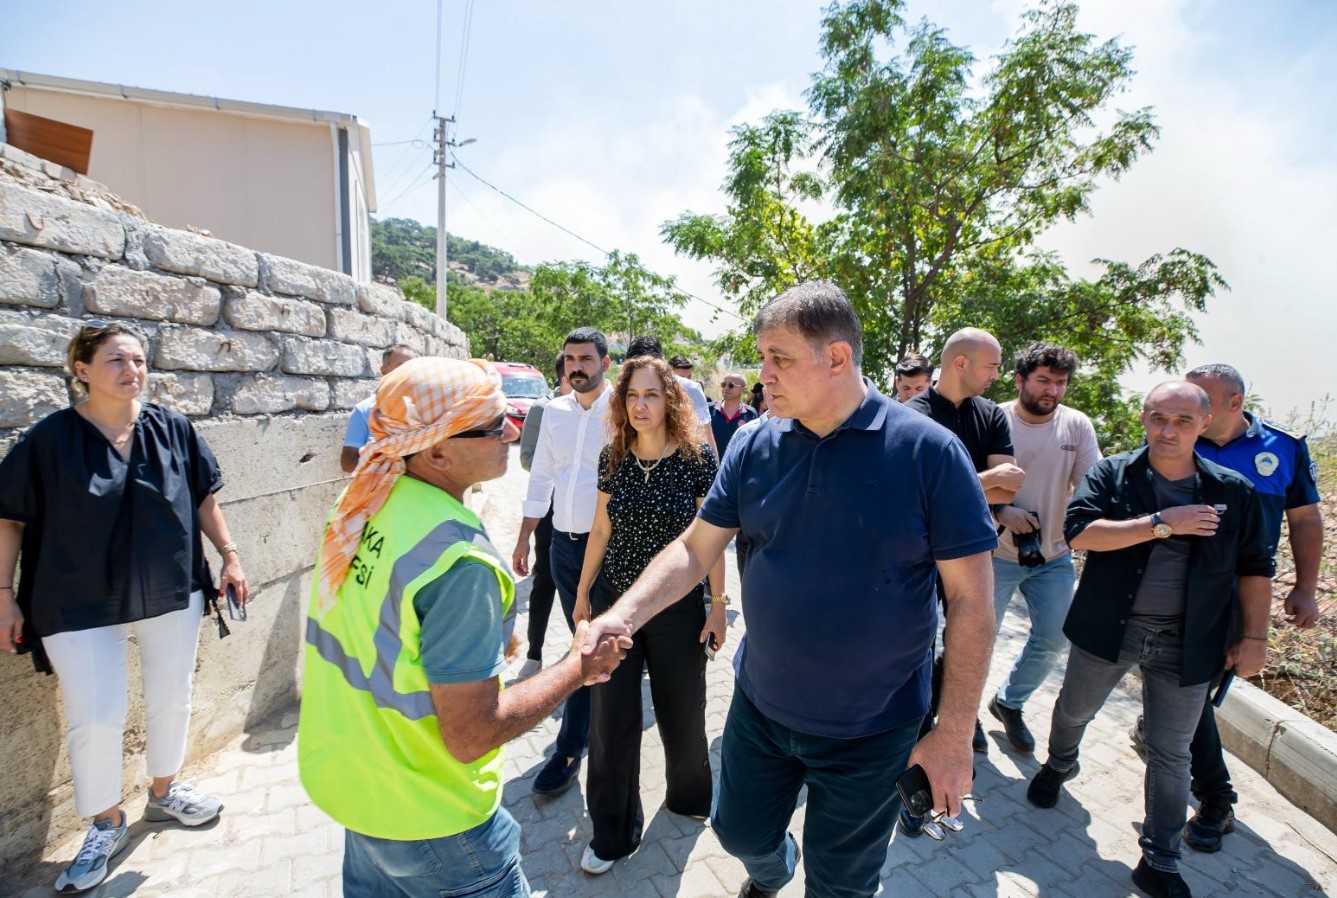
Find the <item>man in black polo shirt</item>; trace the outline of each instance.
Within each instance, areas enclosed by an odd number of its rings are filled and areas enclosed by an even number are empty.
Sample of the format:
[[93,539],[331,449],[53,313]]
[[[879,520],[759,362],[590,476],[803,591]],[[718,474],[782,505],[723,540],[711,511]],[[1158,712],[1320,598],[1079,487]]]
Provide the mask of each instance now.
[[[1072,550],[1087,550],[1088,559],[1063,630],[1072,642],[1065,677],[1053,712],[1047,761],[1028,786],[1027,799],[1042,809],[1056,805],[1062,784],[1077,774],[1079,748],[1085,729],[1128,669],[1137,664],[1142,673],[1147,761],[1145,814],[1139,843],[1144,854],[1133,874],[1134,884],[1154,898],[1191,898],[1178,869],[1190,782],[1189,747],[1212,681],[1227,667],[1243,678],[1257,673],[1266,662],[1273,550],[1261,503],[1250,480],[1198,455],[1193,446],[1211,422],[1209,397],[1194,383],[1176,382],[1157,386],[1145,399],[1142,415],[1147,445],[1100,461],[1089,471],[1069,503],[1064,534]],[[1232,586],[1238,589],[1241,637],[1231,645]]]
[[[1006,416],[999,406],[981,395],[998,377],[1001,364],[1001,346],[992,335],[978,328],[966,328],[953,333],[947,340],[940,356],[941,366],[938,383],[904,402],[906,407],[925,415],[945,427],[959,438],[970,457],[990,505],[1007,505],[1014,499],[1024,480],[1024,473],[1015,463],[1011,434]],[[925,728],[931,727],[936,712],[941,684],[941,667],[934,671],[933,709],[925,720]],[[977,719],[971,747],[977,752],[987,752],[988,741]],[[905,812],[901,821],[907,833],[918,834],[918,823]]]

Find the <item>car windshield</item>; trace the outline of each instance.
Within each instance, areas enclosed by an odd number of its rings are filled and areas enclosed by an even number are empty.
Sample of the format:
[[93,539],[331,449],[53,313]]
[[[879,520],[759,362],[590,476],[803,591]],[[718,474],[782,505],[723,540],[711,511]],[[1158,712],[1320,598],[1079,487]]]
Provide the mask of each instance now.
[[506,397],[536,399],[548,394],[548,385],[542,378],[529,375],[516,374],[503,376],[503,391]]

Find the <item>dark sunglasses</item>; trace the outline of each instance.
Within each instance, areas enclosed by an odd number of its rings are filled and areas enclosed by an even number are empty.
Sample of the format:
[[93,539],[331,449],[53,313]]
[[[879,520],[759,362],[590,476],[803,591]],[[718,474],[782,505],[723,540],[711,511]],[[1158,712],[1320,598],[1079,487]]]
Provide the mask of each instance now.
[[475,439],[486,438],[501,439],[505,432],[507,419],[503,416],[487,428],[469,430],[455,434],[452,439]]
[[81,331],[89,331],[104,330],[110,326],[111,322],[103,319],[91,319],[84,322],[81,327]]

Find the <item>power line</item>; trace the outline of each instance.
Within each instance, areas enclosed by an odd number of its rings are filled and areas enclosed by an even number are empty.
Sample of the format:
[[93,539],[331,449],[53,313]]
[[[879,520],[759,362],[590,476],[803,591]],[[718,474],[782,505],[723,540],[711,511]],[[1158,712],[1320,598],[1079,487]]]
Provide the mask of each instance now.
[[[594,249],[606,257],[611,255],[610,251],[605,249],[534,209],[512,195],[486,180],[470,169],[452,152],[452,157],[456,166],[485,186],[552,226]],[[742,322],[747,322],[745,318],[732,310],[722,307],[691,292],[675,286],[674,291],[695,300],[720,313],[728,315]]]
[[434,171],[434,166],[429,163],[413,180],[407,187],[390,200],[383,203],[379,204],[381,210],[384,210],[412,191],[423,185],[428,177]]
[[[378,186],[382,193],[391,193],[406,183],[401,179],[412,170],[412,152],[415,143],[420,141],[423,133],[431,123],[430,117],[422,124],[414,138],[396,155],[395,160],[383,169],[377,166],[378,180],[384,183]],[[407,166],[403,164],[409,162]]]
[[441,72],[442,36],[443,0],[437,0],[436,43],[436,56],[434,85],[435,91],[434,97],[433,116],[440,107]]
[[458,178],[448,178],[450,185],[459,193],[461,197],[501,239],[506,247],[513,255],[517,254],[515,244],[497,226],[478,205],[473,202],[469,195],[464,189]]
[[461,106],[468,60],[473,16],[474,16],[474,0],[467,0],[462,28],[462,35],[459,67],[457,75],[457,87],[454,117],[458,119]]

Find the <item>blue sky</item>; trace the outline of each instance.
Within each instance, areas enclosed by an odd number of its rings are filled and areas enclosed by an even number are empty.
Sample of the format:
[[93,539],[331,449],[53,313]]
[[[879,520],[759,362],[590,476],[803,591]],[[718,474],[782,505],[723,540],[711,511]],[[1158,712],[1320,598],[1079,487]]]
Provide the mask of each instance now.
[[[1318,0],[1085,0],[1082,27],[1135,46],[1138,75],[1121,108],[1155,105],[1163,133],[1156,151],[1097,194],[1092,216],[1055,229],[1043,239],[1082,272],[1095,256],[1134,261],[1181,245],[1210,255],[1233,287],[1200,323],[1205,346],[1190,349],[1188,363],[1235,362],[1275,411],[1284,412],[1337,389],[1337,380],[1320,361],[1337,326],[1327,261],[1337,240],[1337,73],[1329,61],[1337,39],[1337,4]],[[460,154],[476,172],[601,246],[632,251],[700,296],[716,300],[709,267],[676,258],[658,239],[659,224],[685,210],[717,211],[729,126],[798,104],[815,68],[820,1],[677,0],[673,3],[475,0],[462,92],[457,81],[465,0],[446,0],[440,109],[459,113],[458,137],[478,139]],[[435,0],[268,0],[206,5],[158,1],[12,0],[0,28],[0,66],[48,74],[358,114],[372,125],[381,215],[436,220],[434,183],[422,176],[430,157],[426,148],[392,143],[426,135],[435,97]],[[450,231],[509,249],[524,263],[598,255],[457,171],[451,182]],[[941,0],[910,3],[910,19],[927,15],[986,60],[1015,29],[1022,0]],[[693,306],[687,319],[710,334],[721,329],[704,307]],[[1126,381],[1141,390],[1163,376],[1138,372]]]

